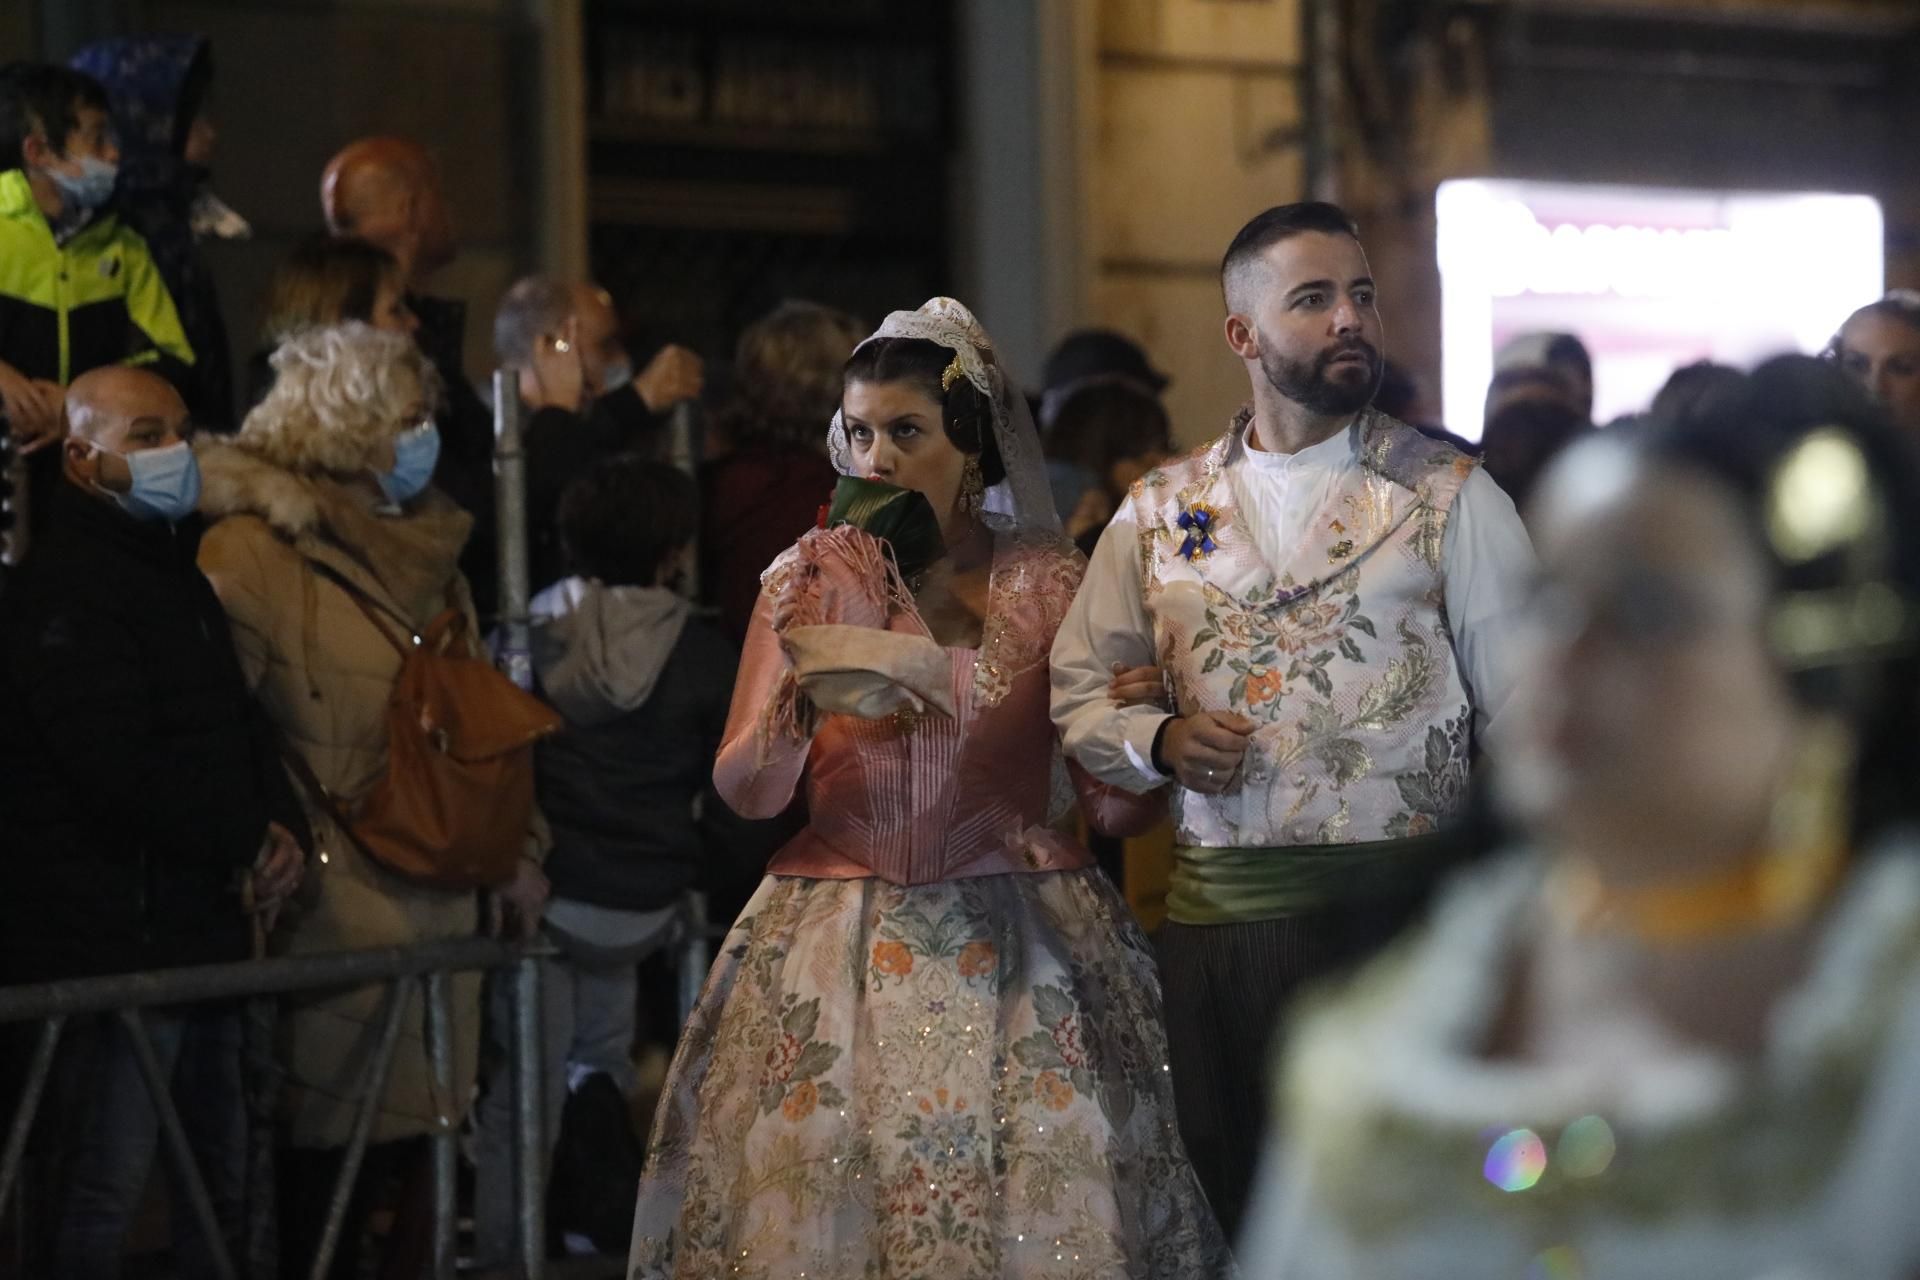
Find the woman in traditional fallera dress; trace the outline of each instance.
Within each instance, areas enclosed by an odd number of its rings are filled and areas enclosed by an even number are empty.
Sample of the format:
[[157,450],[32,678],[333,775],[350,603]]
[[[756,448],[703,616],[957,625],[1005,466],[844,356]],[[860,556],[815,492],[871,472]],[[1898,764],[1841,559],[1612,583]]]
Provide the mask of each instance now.
[[[721,794],[746,817],[778,813],[803,781],[812,821],[783,851],[727,939],[673,1062],[640,1193],[630,1267],[636,1280],[672,1277],[1194,1278],[1230,1272],[1225,1242],[1181,1147],[1174,1121],[1157,975],[1143,936],[1088,854],[1054,825],[1073,799],[1048,716],[1048,650],[1084,567],[1058,530],[1037,438],[1020,395],[1007,385],[979,323],[958,303],[938,298],[915,312],[897,312],[853,355],[830,441],[838,470],[923,493],[938,517],[947,553],[911,585],[880,563],[891,592],[848,578],[846,556],[874,563],[875,540],[842,528],[811,533],[770,567],[745,647],[731,718],[714,774]],[[861,651],[887,637],[918,655],[894,673],[912,694],[886,717],[828,714],[795,685],[793,657],[806,624]],[[1153,821],[1155,804],[1076,778],[1073,783],[1096,826],[1134,831]]]
[[1920,482],[1906,443],[1833,369],[1798,356],[1774,362],[1680,417],[1581,444],[1558,464],[1537,496],[1539,665],[1520,694],[1500,760],[1499,796],[1534,851],[1477,869],[1444,898],[1426,932],[1305,1017],[1293,1038],[1277,1160],[1242,1255],[1254,1275],[1292,1280],[1502,1277],[1908,1280],[1920,1272],[1920,874],[1913,723],[1920,700]]

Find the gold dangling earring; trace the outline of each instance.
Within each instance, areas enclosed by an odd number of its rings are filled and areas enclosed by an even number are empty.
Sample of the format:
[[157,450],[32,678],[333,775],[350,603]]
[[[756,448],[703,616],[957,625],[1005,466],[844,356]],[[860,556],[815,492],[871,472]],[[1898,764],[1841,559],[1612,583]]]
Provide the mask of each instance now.
[[967,455],[961,480],[960,502],[962,513],[971,518],[979,515],[984,508],[985,494],[984,478],[976,455]]
[[1771,915],[1788,920],[1817,907],[1844,872],[1850,844],[1857,750],[1849,731],[1836,719],[1826,716],[1802,734],[1790,774],[1777,794],[1770,819],[1766,850],[1760,866],[1760,890]]

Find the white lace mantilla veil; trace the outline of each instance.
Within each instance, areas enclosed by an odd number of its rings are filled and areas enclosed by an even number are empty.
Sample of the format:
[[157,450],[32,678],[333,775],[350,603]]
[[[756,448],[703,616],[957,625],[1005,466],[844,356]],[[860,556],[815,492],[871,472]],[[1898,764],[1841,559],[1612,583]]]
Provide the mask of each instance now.
[[[882,338],[928,339],[953,352],[963,375],[988,398],[1005,478],[985,494],[985,522],[1023,541],[1050,542],[1077,556],[1064,536],[1052,496],[1040,440],[1024,395],[1010,385],[995,357],[990,338],[970,310],[952,298],[934,297],[915,311],[893,311],[861,346]],[[1007,635],[1001,626],[989,619],[976,672],[977,695],[986,706],[997,702],[1003,682],[1034,664],[1047,662],[1048,653],[1016,654],[1004,647]],[[1057,824],[1073,813],[1078,799],[1057,738],[1051,760],[1049,824]],[[842,475],[855,475],[841,412],[836,411],[829,430],[829,453],[836,468]]]
[[[1052,498],[1040,440],[1024,395],[1010,384],[996,360],[990,338],[970,310],[952,298],[935,297],[914,311],[894,311],[859,347],[884,338],[925,339],[954,352],[961,373],[989,400],[998,452],[1005,468],[1005,479],[986,491],[985,512],[999,525],[1008,526],[1024,537],[1062,537],[1061,526]],[[829,452],[834,465],[842,475],[856,475],[841,413],[836,410],[829,429]]]

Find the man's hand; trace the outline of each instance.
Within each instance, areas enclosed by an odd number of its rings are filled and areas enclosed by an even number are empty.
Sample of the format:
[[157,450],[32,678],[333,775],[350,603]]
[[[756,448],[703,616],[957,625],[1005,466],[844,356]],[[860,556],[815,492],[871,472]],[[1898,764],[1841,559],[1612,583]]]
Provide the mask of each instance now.
[[1169,721],[1160,741],[1160,760],[1187,789],[1203,794],[1221,794],[1232,785],[1255,728],[1254,722],[1233,712],[1205,711]]
[[45,380],[28,378],[10,365],[0,361],[0,400],[9,418],[16,447],[23,456],[37,451],[60,440],[65,434],[64,390],[56,384]]
[[550,885],[541,868],[530,859],[522,858],[518,863],[514,878],[505,885],[495,890],[489,898],[489,935],[496,937],[509,936],[521,940],[531,939],[537,931],[550,890]]
[[1152,665],[1128,669],[1122,663],[1114,663],[1112,667],[1113,674],[1107,692],[1110,699],[1123,706],[1148,705],[1166,706],[1166,691],[1161,668]]
[[534,341],[532,353],[532,372],[541,403],[533,408],[557,407],[577,414],[584,410],[588,392],[581,352],[577,338],[577,323],[569,318],[560,335],[543,335]]
[[283,905],[297,891],[304,873],[304,854],[294,836],[279,823],[270,823],[252,869],[251,892],[252,910],[262,917],[262,931],[271,932]]
[[658,352],[632,383],[650,412],[658,413],[681,401],[695,399],[701,394],[704,384],[704,365],[700,357],[689,349],[669,344]]

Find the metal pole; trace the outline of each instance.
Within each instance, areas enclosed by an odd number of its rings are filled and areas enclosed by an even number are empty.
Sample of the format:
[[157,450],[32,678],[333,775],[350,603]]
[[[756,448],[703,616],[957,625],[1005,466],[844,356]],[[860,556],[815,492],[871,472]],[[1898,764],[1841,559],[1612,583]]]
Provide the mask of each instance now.
[[1304,176],[1308,199],[1334,201],[1339,198],[1338,144],[1338,114],[1343,72],[1338,6],[1333,0],[1308,0],[1301,6],[1303,73],[1299,80],[1304,148]]
[[710,962],[708,950],[708,920],[706,895],[698,891],[690,891],[683,898],[686,935],[682,942],[678,970],[678,1011],[681,1028],[685,1027],[697,1005],[704,986]]
[[544,1096],[540,961],[531,955],[520,960],[514,972],[514,1034],[513,1038],[515,1126],[514,1156],[519,1237],[524,1280],[543,1280],[545,1272],[546,1228],[544,1208],[547,1155],[544,1133]]
[[[701,425],[697,401],[683,400],[672,406],[669,416],[666,446],[666,462],[697,479],[702,453]],[[696,547],[695,554],[689,557],[682,586],[682,593],[697,602],[700,597],[699,555]]]
[[64,1015],[56,1015],[46,1018],[30,1066],[26,1083],[9,1132],[4,1152],[0,1154],[0,1208],[4,1208],[9,1198],[50,1072],[54,1056],[65,1022]]
[[24,562],[29,542],[29,474],[26,459],[18,452],[17,441],[4,410],[0,408],[0,491],[6,495],[0,502],[0,566],[17,567]]
[[135,1057],[160,1123],[160,1128],[176,1165],[193,1214],[204,1237],[218,1280],[233,1280],[236,1274],[226,1238],[211,1201],[210,1195],[172,1098],[170,1084],[161,1070],[139,1010],[121,1010],[118,1018],[132,1042]]
[[498,538],[499,667],[522,689],[532,689],[533,677],[530,650],[528,532],[522,414],[516,372],[499,368],[494,374],[495,453],[494,460]]
[[276,1198],[278,1161],[276,1116],[284,1084],[276,1040],[280,1004],[274,997],[256,996],[242,1002],[242,1065],[246,1123],[245,1233],[239,1256],[251,1260],[279,1257],[279,1242]]
[[435,1280],[454,1280],[457,1262],[456,1234],[457,1124],[455,1119],[452,1016],[451,1011],[451,977],[445,972],[434,972],[426,978],[425,1036],[433,1078],[436,1127],[431,1139],[432,1159],[433,1221],[432,1274]]
[[347,1208],[356,1182],[377,1111],[383,1101],[405,1008],[417,982],[413,977],[395,979],[383,1017],[376,1049],[363,1074],[364,1090],[332,1194],[324,1230],[310,1273],[311,1280],[326,1280],[344,1224]]
[[697,401],[689,399],[676,402],[669,411],[665,461],[690,475],[696,474],[700,463],[702,442]]

